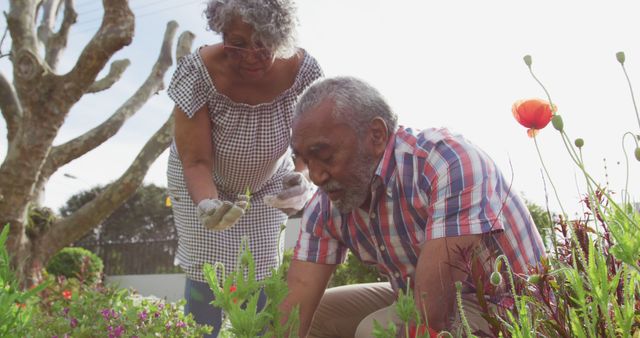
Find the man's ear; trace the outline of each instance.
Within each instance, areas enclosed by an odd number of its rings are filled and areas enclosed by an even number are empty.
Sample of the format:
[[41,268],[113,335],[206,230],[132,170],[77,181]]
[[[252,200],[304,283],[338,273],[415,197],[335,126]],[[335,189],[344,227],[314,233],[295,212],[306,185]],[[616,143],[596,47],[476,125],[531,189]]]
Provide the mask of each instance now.
[[381,155],[383,154],[387,144],[390,137],[386,122],[380,117],[376,117],[370,121],[369,126],[369,136],[371,144],[373,150],[376,155]]

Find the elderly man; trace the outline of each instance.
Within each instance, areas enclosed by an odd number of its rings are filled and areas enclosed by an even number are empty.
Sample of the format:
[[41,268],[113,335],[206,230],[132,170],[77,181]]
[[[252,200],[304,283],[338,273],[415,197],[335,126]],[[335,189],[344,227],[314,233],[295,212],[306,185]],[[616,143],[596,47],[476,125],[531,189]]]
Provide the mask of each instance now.
[[[515,272],[527,272],[528,267],[536,264],[544,253],[542,241],[524,203],[513,191],[493,161],[484,152],[462,137],[444,129],[416,130],[397,126],[397,118],[378,91],[360,80],[349,77],[323,79],[309,87],[299,100],[293,125],[292,146],[295,155],[306,163],[311,179],[320,189],[306,207],[298,240],[288,277],[289,294],[281,306],[285,312],[295,305],[300,305],[300,337],[371,337],[374,319],[385,326],[390,320],[399,324],[393,304],[400,289],[412,288],[419,308],[426,307],[429,326],[436,330],[456,330],[455,282],[487,277],[492,272],[492,257],[504,253]],[[390,279],[388,283],[359,284],[324,290],[337,265],[344,261],[348,249],[367,264],[373,264]],[[488,332],[488,327],[473,304],[474,294],[463,298],[470,303],[465,308],[473,329]],[[460,253],[468,248],[481,264],[481,277],[467,275],[461,267],[468,263],[469,257]]]

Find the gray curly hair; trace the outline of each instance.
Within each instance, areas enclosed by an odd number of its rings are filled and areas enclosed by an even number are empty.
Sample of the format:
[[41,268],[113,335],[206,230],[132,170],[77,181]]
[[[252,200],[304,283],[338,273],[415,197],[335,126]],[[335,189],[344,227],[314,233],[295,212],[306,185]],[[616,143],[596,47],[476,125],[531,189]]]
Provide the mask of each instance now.
[[267,48],[273,52],[276,57],[290,57],[296,52],[296,8],[292,0],[209,0],[204,14],[207,19],[209,28],[216,33],[223,34],[228,24],[236,15],[253,27],[255,32],[253,38],[254,42],[260,42]]
[[382,118],[386,123],[388,132],[392,134],[397,130],[397,117],[379,91],[367,83],[354,77],[346,76],[337,77],[320,79],[305,90],[296,105],[295,110],[296,119],[303,116],[310,110],[328,99],[333,101],[334,107],[332,112],[333,116],[344,121],[353,128],[359,137],[363,137],[368,128],[370,121],[377,117]]

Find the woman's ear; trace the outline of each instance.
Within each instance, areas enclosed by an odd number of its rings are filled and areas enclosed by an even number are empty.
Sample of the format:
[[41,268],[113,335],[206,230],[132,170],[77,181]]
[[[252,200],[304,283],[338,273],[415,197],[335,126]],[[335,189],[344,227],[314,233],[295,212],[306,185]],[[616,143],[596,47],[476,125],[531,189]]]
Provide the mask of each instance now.
[[381,155],[383,154],[387,144],[390,137],[386,122],[380,117],[376,117],[370,121],[369,126],[369,136],[371,144],[373,150],[376,155]]

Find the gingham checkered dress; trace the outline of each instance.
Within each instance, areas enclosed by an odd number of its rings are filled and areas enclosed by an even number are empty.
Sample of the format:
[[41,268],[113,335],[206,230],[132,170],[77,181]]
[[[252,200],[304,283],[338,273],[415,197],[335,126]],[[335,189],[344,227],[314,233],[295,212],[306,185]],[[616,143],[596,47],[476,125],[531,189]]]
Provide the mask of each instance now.
[[235,201],[238,194],[244,194],[248,186],[252,193],[251,205],[239,222],[231,228],[220,232],[215,232],[205,229],[197,217],[196,207],[192,201],[187,190],[175,142],[171,145],[167,171],[169,193],[172,201],[173,212],[179,240],[176,259],[189,278],[203,282],[202,265],[206,262],[211,264],[218,262],[224,263],[227,273],[235,268],[242,237],[246,236],[256,263],[256,275],[258,279],[266,278],[277,264],[277,255],[280,248],[278,241],[280,225],[286,222],[288,216],[276,209],[265,205],[262,200],[265,195],[276,194],[281,190],[282,177],[293,169],[289,148],[293,110],[297,98],[313,81],[322,76],[322,72],[316,60],[306,52],[293,85],[270,102],[254,105],[234,102],[228,97],[217,91],[198,51],[180,59],[168,89],[168,95],[190,118],[206,103],[213,126],[212,137],[214,160],[213,176],[221,200]]

